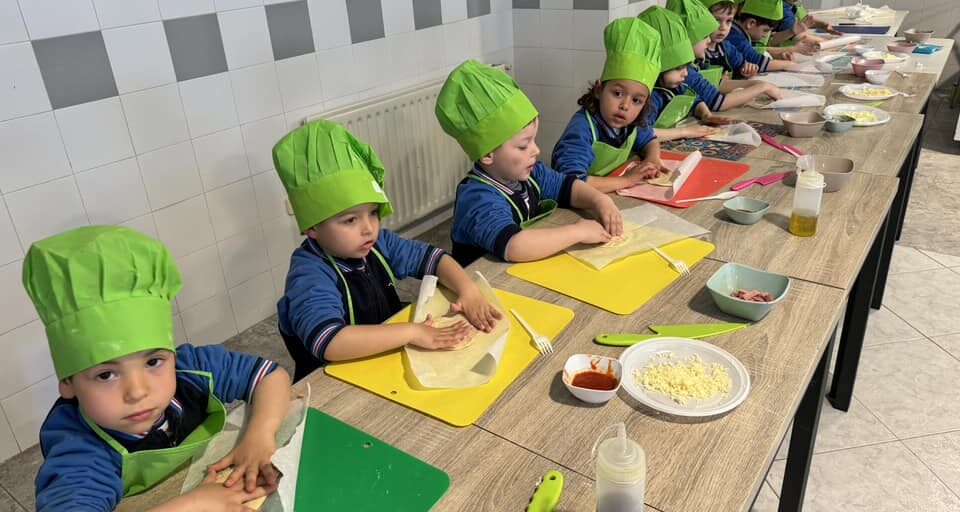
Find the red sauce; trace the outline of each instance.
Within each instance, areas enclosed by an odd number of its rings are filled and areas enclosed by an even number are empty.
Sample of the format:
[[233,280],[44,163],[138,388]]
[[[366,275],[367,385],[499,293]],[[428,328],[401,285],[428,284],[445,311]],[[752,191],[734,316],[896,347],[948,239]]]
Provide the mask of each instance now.
[[575,374],[571,382],[572,385],[577,387],[596,390],[612,390],[616,388],[618,383],[617,379],[610,373],[592,370],[591,369]]

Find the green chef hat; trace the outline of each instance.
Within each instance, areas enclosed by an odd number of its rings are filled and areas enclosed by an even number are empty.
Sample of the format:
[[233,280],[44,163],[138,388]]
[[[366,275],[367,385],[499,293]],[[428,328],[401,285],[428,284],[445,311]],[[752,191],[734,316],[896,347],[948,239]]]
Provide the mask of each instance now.
[[602,81],[618,79],[629,79],[643,84],[652,90],[660,71],[660,37],[653,28],[637,18],[620,18],[609,23],[604,30],[604,40],[606,51],[606,59],[601,77]]
[[171,301],[181,287],[181,277],[167,249],[159,242],[132,229],[116,226],[86,226],[69,231],[35,242],[28,251],[23,265],[23,284],[45,326],[47,338],[57,377],[63,379],[99,364],[140,351],[160,349],[174,350]]
[[774,21],[780,21],[783,17],[783,4],[782,0],[745,0],[739,13],[752,15]]
[[652,6],[639,14],[638,18],[647,24],[659,33],[661,50],[660,71],[664,72],[692,62],[695,58],[692,45],[680,16],[673,12],[658,6]]
[[735,4],[739,4],[743,3],[743,0],[699,0],[701,4],[708,8],[708,9],[714,5],[723,2],[731,2]]
[[710,11],[706,8],[697,0],[667,0],[666,5],[667,9],[678,14],[682,19],[691,43],[696,44],[709,36],[719,28],[719,24]]
[[471,160],[476,161],[488,154],[518,133],[538,116],[538,111],[512,78],[501,70],[472,60],[467,60],[451,71],[440,91],[435,108],[435,114],[443,130],[458,142]]
[[286,190],[301,232],[341,212],[361,204],[370,203],[378,204],[380,219],[386,218],[393,212],[392,207],[383,189],[385,172],[382,164],[370,146],[356,138],[342,126],[331,121],[319,120],[297,128],[282,138],[273,148],[273,160],[280,179]]

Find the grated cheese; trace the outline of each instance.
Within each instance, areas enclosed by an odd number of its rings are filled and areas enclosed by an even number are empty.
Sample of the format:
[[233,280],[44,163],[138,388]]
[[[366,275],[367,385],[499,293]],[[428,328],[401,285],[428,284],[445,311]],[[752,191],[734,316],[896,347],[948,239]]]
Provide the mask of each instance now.
[[709,399],[721,394],[729,393],[731,386],[731,380],[726,368],[718,363],[704,364],[699,355],[693,355],[682,362],[673,352],[660,356],[660,361],[648,363],[643,370],[637,369],[633,370],[633,377],[636,383],[649,391],[659,392],[668,396],[678,404],[684,405],[691,399]]

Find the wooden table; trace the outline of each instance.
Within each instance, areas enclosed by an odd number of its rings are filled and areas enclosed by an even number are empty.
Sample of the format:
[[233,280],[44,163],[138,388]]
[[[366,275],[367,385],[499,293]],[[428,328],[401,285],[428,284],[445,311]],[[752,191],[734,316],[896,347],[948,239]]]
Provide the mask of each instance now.
[[[928,73],[908,73],[906,78],[894,72],[884,85],[914,96],[910,97],[899,96],[879,101],[877,107],[888,112],[899,112],[917,114],[924,112],[926,104],[936,85],[936,75]],[[825,96],[828,105],[840,103],[867,104],[873,103],[873,101],[865,101],[848,98],[838,90],[848,83],[842,83],[835,81],[820,88],[816,93]],[[843,77],[849,77],[849,83],[867,83],[859,77],[851,75],[837,75]]]

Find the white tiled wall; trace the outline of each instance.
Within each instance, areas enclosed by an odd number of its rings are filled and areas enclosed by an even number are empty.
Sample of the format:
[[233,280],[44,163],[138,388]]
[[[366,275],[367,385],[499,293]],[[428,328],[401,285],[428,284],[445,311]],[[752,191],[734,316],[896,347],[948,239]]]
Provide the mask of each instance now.
[[[0,461],[36,443],[39,425],[58,393],[42,328],[20,282],[24,251],[38,239],[72,227],[96,223],[124,224],[161,239],[172,251],[186,283],[173,309],[177,341],[203,344],[220,342],[274,313],[291,252],[300,240],[293,218],[285,214],[283,190],[274,172],[270,151],[274,142],[305,116],[440,77],[466,57],[513,65],[514,27],[510,0],[491,0],[492,14],[468,19],[464,0],[443,0],[443,25],[414,31],[413,12],[393,6],[394,0],[382,0],[386,38],[351,45],[345,0],[308,0],[316,52],[275,62],[263,9],[243,9],[263,2],[239,0],[0,0],[0,82],[17,87],[0,87],[0,348],[7,356],[0,363]],[[53,111],[29,40],[101,29],[119,95]],[[177,83],[161,20],[217,12],[229,71]],[[574,79],[572,46],[562,74]]]

